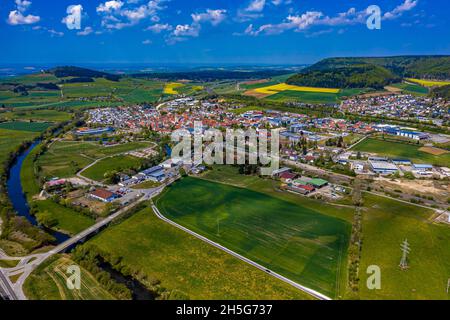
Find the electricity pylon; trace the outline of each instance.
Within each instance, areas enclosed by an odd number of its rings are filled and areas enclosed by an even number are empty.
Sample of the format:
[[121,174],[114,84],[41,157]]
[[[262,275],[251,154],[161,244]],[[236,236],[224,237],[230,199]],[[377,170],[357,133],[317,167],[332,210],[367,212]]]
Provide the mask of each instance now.
[[400,268],[403,269],[403,270],[408,268],[408,255],[410,252],[410,247],[407,239],[405,239],[405,240],[401,245],[402,254],[402,258],[400,262]]

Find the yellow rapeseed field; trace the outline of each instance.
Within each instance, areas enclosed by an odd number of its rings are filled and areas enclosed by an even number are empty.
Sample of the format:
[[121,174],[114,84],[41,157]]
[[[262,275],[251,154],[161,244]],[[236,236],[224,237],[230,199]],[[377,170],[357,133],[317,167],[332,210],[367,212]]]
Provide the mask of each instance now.
[[285,84],[287,83],[283,83],[275,85],[259,88],[253,90],[259,93],[264,94],[270,95],[289,90],[292,91],[315,92],[324,93],[333,93],[337,94],[341,91],[338,89],[329,88],[307,87],[291,85]]
[[164,88],[164,94],[168,94],[173,95],[180,94],[174,89],[184,86],[183,84],[174,82],[170,82],[172,83],[167,83]]
[[443,81],[425,80],[419,79],[407,78],[406,80],[410,82],[416,83],[426,87],[432,87],[441,86],[450,85],[450,81]]

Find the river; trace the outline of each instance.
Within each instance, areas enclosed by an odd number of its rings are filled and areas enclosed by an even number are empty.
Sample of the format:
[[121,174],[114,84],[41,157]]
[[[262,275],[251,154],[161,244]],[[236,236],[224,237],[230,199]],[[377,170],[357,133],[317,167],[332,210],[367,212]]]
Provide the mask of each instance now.
[[[32,225],[40,227],[55,238],[57,243],[60,244],[71,238],[70,236],[38,225],[36,217],[32,215],[25,195],[22,186],[20,173],[25,159],[30,153],[41,141],[36,141],[20,155],[10,169],[9,176],[7,183],[8,194],[14,209],[18,215],[27,219]],[[100,267],[111,275],[114,280],[119,283],[125,284],[132,291],[133,300],[155,300],[155,294],[153,293],[138,281],[130,277],[126,277],[117,271],[115,271],[108,263],[103,263]],[[72,247],[73,249],[77,244]]]
[[26,218],[32,225],[41,227],[47,232],[53,236],[58,244],[63,243],[71,237],[65,234],[39,226],[35,216],[31,215],[29,206],[25,195],[23,191],[20,174],[23,163],[25,159],[29,154],[41,141],[36,141],[27,149],[21,154],[17,158],[15,162],[11,168],[10,168],[8,181],[7,182],[7,188],[9,197],[14,209],[18,215]]

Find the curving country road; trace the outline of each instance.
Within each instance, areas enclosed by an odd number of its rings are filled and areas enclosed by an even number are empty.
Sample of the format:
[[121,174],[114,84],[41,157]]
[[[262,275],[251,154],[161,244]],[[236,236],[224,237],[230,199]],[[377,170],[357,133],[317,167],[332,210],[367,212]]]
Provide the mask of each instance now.
[[332,300],[331,298],[316,291],[307,287],[301,285],[271,270],[241,255],[211,240],[192,231],[191,230],[180,225],[162,215],[154,204],[152,204],[152,208],[154,212],[157,217],[165,222],[170,224],[175,227],[182,230],[211,245],[247,263],[280,280],[291,285],[300,290],[320,300]]

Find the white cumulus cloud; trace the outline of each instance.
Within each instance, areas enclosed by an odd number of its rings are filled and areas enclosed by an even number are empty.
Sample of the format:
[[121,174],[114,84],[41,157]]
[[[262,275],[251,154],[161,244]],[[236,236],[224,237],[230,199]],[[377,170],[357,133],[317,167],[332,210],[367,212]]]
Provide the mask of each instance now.
[[31,1],[23,0],[16,0],[15,2],[17,10],[10,11],[10,12],[8,16],[7,23],[11,25],[19,25],[34,24],[40,21],[40,17],[35,15],[30,14],[26,14],[24,13],[28,10],[32,3]]
[[9,14],[7,22],[11,25],[15,25],[32,24],[36,23],[40,21],[40,17],[29,14],[30,15],[24,15],[20,12],[18,10],[14,10],[9,13]]
[[418,3],[418,0],[405,0],[404,2],[391,11],[385,13],[383,17],[386,19],[394,19],[400,17],[404,12],[409,11],[416,7]]
[[139,1],[129,0],[125,3],[121,1],[114,0],[101,3],[97,8],[97,13],[102,16],[102,26],[108,29],[120,29],[136,25],[143,20],[147,18],[154,22],[159,21],[158,12],[164,9],[163,3],[170,0],[151,0],[144,4],[139,5]]
[[193,20],[194,23],[210,22],[211,24],[215,26],[219,24],[226,19],[226,13],[227,11],[223,9],[219,9],[215,10],[207,9],[205,13],[196,14],[192,14],[191,16]]
[[[283,22],[272,24],[266,24],[256,27],[252,24],[248,25],[248,26],[243,33],[235,33],[235,35],[246,35],[257,36],[262,34],[269,35],[281,34],[286,31],[291,30],[298,32],[304,31],[314,26],[321,26],[336,27],[348,25],[365,24],[368,16],[367,10],[358,11],[354,8],[351,8],[346,11],[330,17],[319,11],[308,11],[300,15],[289,15]],[[419,0],[404,0],[401,4],[397,6],[391,11],[386,12],[383,17],[384,19],[389,20],[399,18],[404,12],[409,11],[416,7]],[[326,32],[316,31],[315,35],[323,34]],[[282,1],[272,0],[280,4]],[[330,33],[330,29],[327,29],[326,33]]]
[[81,36],[85,36],[90,35],[94,31],[92,27],[85,27],[84,30],[77,32],[77,35]]
[[119,10],[123,5],[123,3],[122,1],[118,1],[112,0],[113,1],[108,1],[104,3],[101,3],[96,9],[97,12],[102,13],[109,13],[115,10]]
[[248,6],[245,10],[251,12],[259,12],[263,11],[264,8],[266,4],[266,0],[252,0]]
[[169,31],[173,30],[173,27],[171,25],[167,24],[156,24],[151,26],[150,26],[144,30],[146,30],[151,31],[155,33],[160,33],[163,31]]

